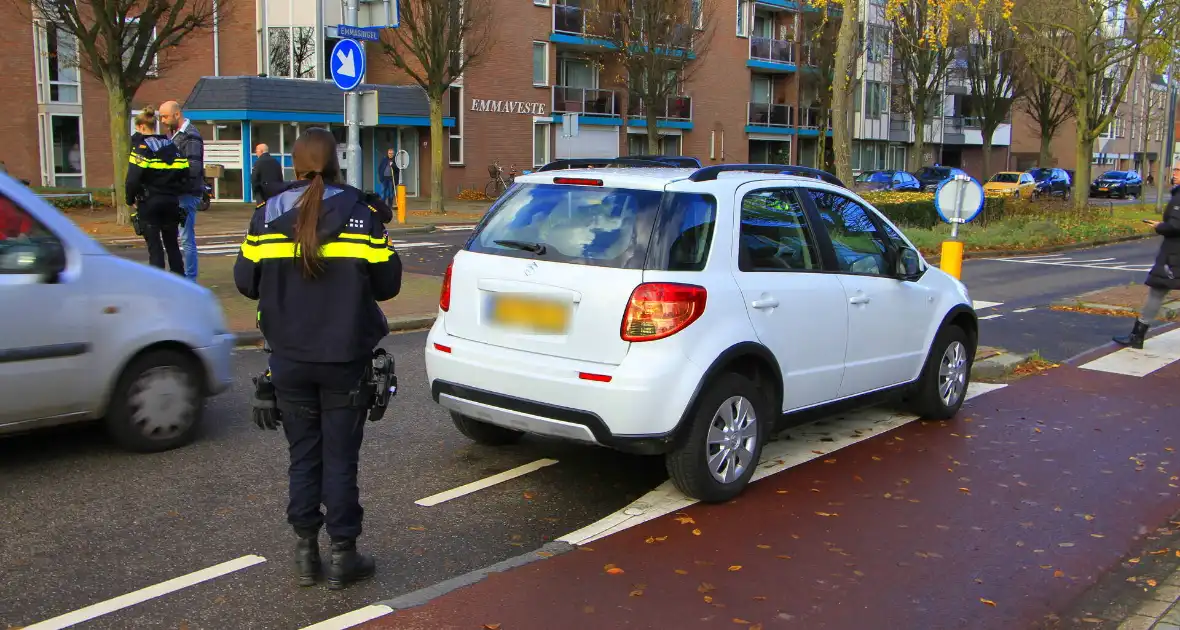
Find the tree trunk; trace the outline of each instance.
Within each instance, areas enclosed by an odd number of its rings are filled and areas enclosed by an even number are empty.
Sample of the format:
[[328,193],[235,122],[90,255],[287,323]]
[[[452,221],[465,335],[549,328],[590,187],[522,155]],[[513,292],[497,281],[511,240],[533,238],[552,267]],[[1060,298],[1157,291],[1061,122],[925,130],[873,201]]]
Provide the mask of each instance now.
[[923,155],[925,147],[924,129],[925,117],[916,115],[913,117],[914,133],[914,139],[913,148],[908,160],[910,172],[916,172],[924,166],[923,162],[925,161]]
[[121,87],[107,84],[109,117],[109,132],[112,145],[112,154],[114,178],[112,199],[116,210],[116,225],[128,225],[130,221],[130,208],[124,194],[130,151],[130,99]]
[[645,113],[645,119],[647,135],[647,153],[650,155],[660,155],[659,144],[659,137],[656,114],[655,110],[650,105]]
[[431,158],[431,189],[430,212],[445,214],[444,204],[443,175],[444,130],[443,125],[443,104],[441,95],[432,95],[428,96],[429,103]]
[[1085,210],[1089,189],[1094,137],[1090,137],[1089,126],[1085,120],[1084,114],[1077,115],[1077,135],[1074,180],[1072,184],[1073,209],[1077,211]]
[[1053,137],[1052,133],[1047,133],[1045,128],[1041,126],[1040,139],[1040,151],[1038,159],[1038,166],[1042,167],[1046,167],[1050,166],[1049,162],[1051,158],[1050,157],[1051,144]]
[[817,138],[816,153],[814,157],[814,168],[821,170],[825,170],[826,163],[827,137],[827,127],[829,119],[827,114],[821,113],[818,120],[819,130],[819,134]]
[[852,169],[850,159],[852,136],[851,118],[849,114],[850,94],[852,83],[852,70],[855,52],[855,41],[859,31],[859,0],[844,0],[833,67],[834,75],[832,89],[833,118],[836,122],[833,127],[834,168],[836,177],[845,182],[853,181]]
[[981,182],[987,182],[991,175],[991,165],[992,141],[995,130],[994,128],[988,130],[984,124],[985,129],[981,129],[982,133],[982,175]]

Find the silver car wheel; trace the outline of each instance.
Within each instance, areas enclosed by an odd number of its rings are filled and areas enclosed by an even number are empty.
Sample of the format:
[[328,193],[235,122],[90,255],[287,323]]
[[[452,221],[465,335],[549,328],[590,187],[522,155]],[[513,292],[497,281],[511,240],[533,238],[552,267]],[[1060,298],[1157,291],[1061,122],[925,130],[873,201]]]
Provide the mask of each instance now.
[[945,350],[940,362],[939,377],[939,394],[943,404],[949,407],[954,407],[963,396],[966,389],[968,373],[968,365],[966,348],[960,341],[952,341]]
[[757,419],[753,404],[743,396],[733,396],[724,401],[715,413],[706,436],[707,444],[706,453],[708,469],[713,478],[723,484],[730,484],[740,478],[750,466],[754,465],[753,454],[756,450],[758,435]]
[[145,437],[152,440],[166,440],[181,434],[190,428],[195,421],[199,397],[195,383],[186,371],[178,366],[161,366],[144,371],[130,387],[128,399],[132,426]]

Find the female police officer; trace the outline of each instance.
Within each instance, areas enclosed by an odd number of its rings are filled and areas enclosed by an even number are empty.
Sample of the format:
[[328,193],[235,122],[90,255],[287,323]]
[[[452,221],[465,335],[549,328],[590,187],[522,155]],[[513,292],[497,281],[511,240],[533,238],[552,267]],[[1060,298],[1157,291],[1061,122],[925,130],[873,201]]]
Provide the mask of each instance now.
[[184,271],[178,236],[182,214],[178,199],[183,190],[189,162],[166,136],[156,134],[157,116],[154,109],[149,106],[134,118],[136,132],[131,139],[131,150],[125,188],[127,202],[136,204],[137,233],[141,233],[147,244],[150,265],[164,269],[166,259],[170,271],[182,275]]
[[288,521],[297,533],[296,564],[300,586],[313,586],[321,568],[318,540],[320,526],[325,523],[332,544],[326,573],[329,588],[337,589],[374,575],[375,561],[355,550],[363,515],[357,483],[358,462],[368,401],[363,398],[374,347],[389,331],[378,302],[393,298],[400,290],[401,262],[387,246],[381,219],[359,190],[336,183],[339,170],[334,136],[324,129],[311,128],[298,138],[292,151],[297,182],[256,209],[234,268],[236,286],[243,295],[259,301],[260,329],[271,347],[270,370],[290,454]]

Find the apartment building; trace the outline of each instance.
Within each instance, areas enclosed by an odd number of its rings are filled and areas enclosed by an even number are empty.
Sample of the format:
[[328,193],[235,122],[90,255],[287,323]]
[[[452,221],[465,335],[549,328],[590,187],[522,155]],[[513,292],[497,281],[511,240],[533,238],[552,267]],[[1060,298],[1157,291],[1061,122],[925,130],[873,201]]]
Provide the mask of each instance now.
[[[648,152],[642,103],[630,102],[605,45],[589,28],[593,0],[495,0],[495,46],[448,91],[445,122],[444,183],[448,196],[467,188],[483,190],[492,162],[521,171],[564,157],[609,157]],[[291,174],[290,150],[299,131],[310,126],[327,127],[344,140],[343,97],[328,80],[328,60],[343,13],[342,0],[259,0],[242,5],[213,32],[194,33],[179,48],[161,52],[159,76],[148,81],[134,97],[134,108],[179,99],[207,141],[206,162],[225,167],[214,186],[219,200],[251,200],[248,179],[253,145],[265,141]],[[696,156],[706,163],[746,161],[813,164],[830,136],[830,116],[820,110],[826,90],[815,78],[818,59],[807,35],[809,6],[792,0],[715,0],[713,39],[677,96],[657,105],[660,152]],[[10,114],[0,124],[7,134],[2,159],[12,174],[49,187],[110,186],[113,182],[106,93],[101,84],[68,63],[77,45],[54,25],[32,20],[12,3],[3,3],[0,14],[12,26],[0,34]],[[399,74],[377,44],[367,43],[366,85],[381,92],[379,125],[362,130],[363,185],[374,187],[378,157],[388,148],[409,150],[412,160],[403,180],[411,196],[428,193],[430,177],[429,109],[424,94]],[[855,96],[853,163],[855,169],[902,168],[913,140],[912,123],[894,112],[887,87],[894,80],[883,6],[871,0],[859,16],[870,33]],[[970,97],[961,81],[948,81],[939,116],[927,124],[924,162],[957,165],[973,173],[981,165],[981,135],[971,116]],[[362,1],[362,25],[382,23],[382,1]],[[1003,124],[992,139],[997,151],[1006,156],[1011,128]],[[578,134],[571,138],[561,124],[565,114],[578,114]]]

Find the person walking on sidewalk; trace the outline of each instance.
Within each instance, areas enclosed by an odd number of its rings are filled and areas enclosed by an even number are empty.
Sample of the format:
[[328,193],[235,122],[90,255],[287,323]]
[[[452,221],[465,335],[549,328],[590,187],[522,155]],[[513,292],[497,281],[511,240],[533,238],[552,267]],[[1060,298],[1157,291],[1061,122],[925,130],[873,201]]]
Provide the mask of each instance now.
[[[292,152],[297,181],[256,209],[234,268],[235,285],[245,297],[259,301],[259,327],[271,350],[270,373],[280,419],[290,449],[288,521],[297,535],[295,556],[298,584],[311,587],[323,571],[330,589],[339,589],[375,574],[375,561],[357,551],[356,541],[362,530],[362,512],[357,481],[360,449],[371,395],[367,396],[374,348],[390,331],[378,303],[395,297],[400,289],[402,269],[398,255],[386,245],[384,225],[361,191],[338,183],[340,173],[334,136],[323,128],[311,128],[297,139]],[[332,547],[326,570],[321,568],[318,532],[325,523]]]
[[284,179],[282,167],[278,160],[270,154],[268,145],[263,143],[257,145],[255,149],[256,158],[251,175],[251,183],[255,198],[259,202],[264,202],[282,190]]
[[199,132],[192,122],[184,117],[182,109],[176,101],[169,101],[160,106],[161,118],[172,132],[171,139],[189,163],[188,177],[184,193],[180,198],[180,205],[186,216],[180,235],[185,267],[185,276],[191,280],[196,281],[198,274],[198,252],[195,233],[196,214],[201,202],[205,185],[203,159],[204,151],[203,140]]
[[179,197],[184,192],[187,181],[188,161],[166,136],[155,134],[157,119],[155,110],[149,106],[133,119],[137,132],[131,137],[131,151],[125,187],[125,198],[136,205],[137,228],[147,243],[150,265],[164,269],[166,256],[169,271],[183,276],[185,271],[180,249],[178,230],[184,218],[179,203]]
[[1171,190],[1171,198],[1165,210],[1162,221],[1144,220],[1152,224],[1156,233],[1164,237],[1155,262],[1145,282],[1150,289],[1149,295],[1129,335],[1113,338],[1116,343],[1138,349],[1142,349],[1151,321],[1157,317],[1167,295],[1171,291],[1180,290],[1180,185]]
[[382,200],[387,206],[392,207],[394,203],[394,191],[396,170],[394,149],[390,148],[381,162],[379,166],[379,178],[381,185],[380,195]]

